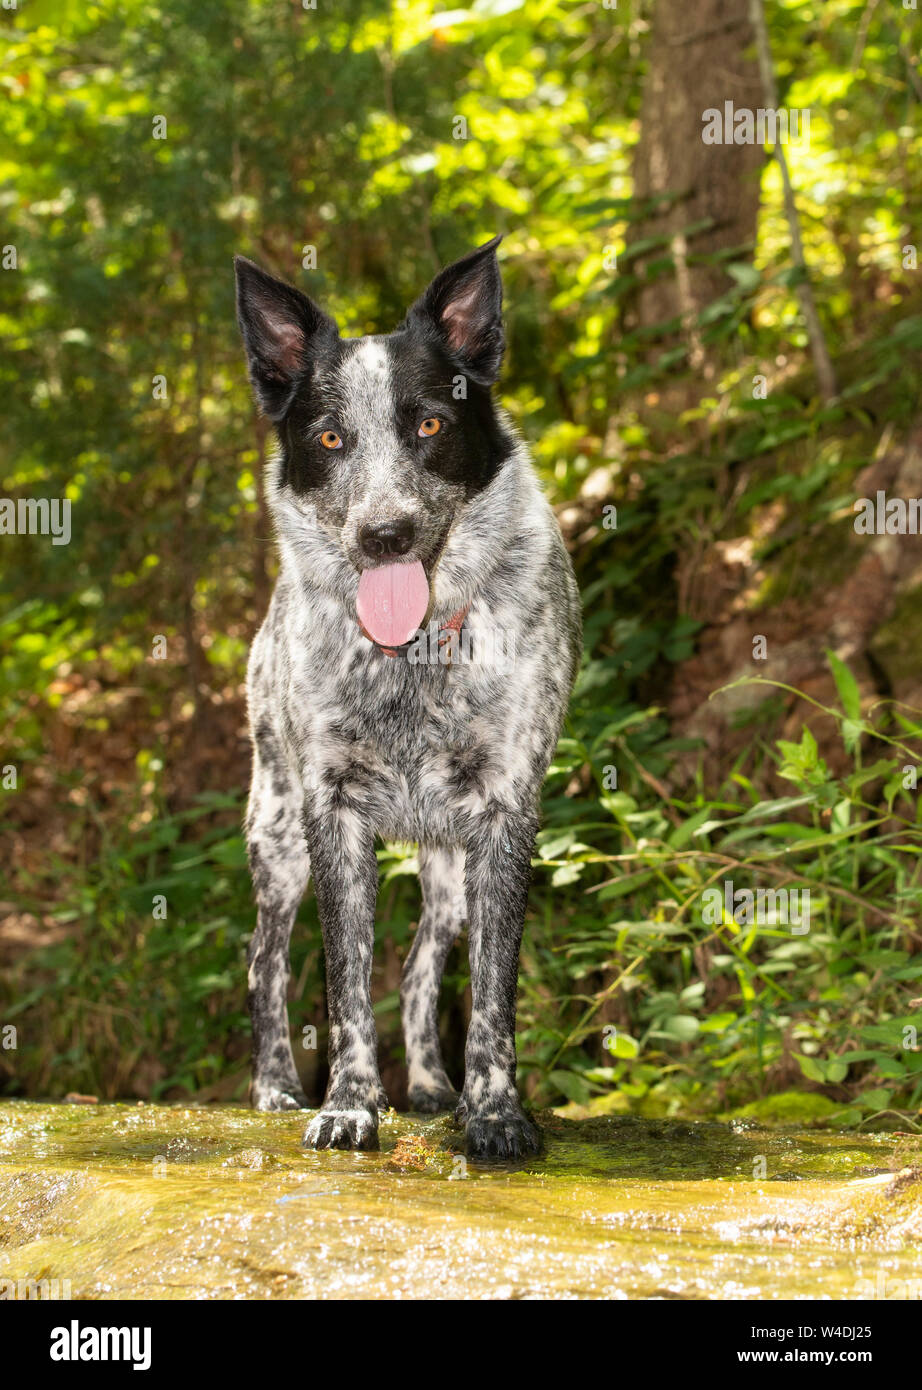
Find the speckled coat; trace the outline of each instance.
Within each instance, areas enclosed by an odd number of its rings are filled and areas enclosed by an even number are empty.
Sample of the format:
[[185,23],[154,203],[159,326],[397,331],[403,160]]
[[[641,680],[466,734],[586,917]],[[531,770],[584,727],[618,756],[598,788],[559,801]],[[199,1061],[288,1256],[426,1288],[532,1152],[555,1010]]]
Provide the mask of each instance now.
[[[259,921],[249,951],[249,997],[254,1039],[253,1104],[268,1109],[306,1107],[291,1053],[286,1006],[289,932],[311,875],[324,937],[330,1022],[330,1080],[323,1107],[308,1125],[304,1143],[314,1147],[374,1147],[384,1095],[379,1076],[370,989],[377,878],[374,838],[418,841],[424,907],[400,987],[412,1108],[454,1108],[472,1155],[509,1157],[536,1149],[540,1138],[516,1096],[514,1031],[518,960],[542,781],[554,751],[579,656],[580,610],[576,585],[555,519],[540,489],[525,448],[490,397],[502,355],[501,293],[494,241],[440,273],[395,333],[348,341],[308,298],[238,257],[238,314],[257,398],[278,429],[279,451],[269,467],[268,496],[281,554],[281,571],[268,614],[251,650],[248,687],[254,763],[246,832]],[[434,633],[463,612],[463,640],[448,663],[436,641],[389,655],[361,632],[355,613],[360,572],[374,562],[361,549],[366,529],[397,518],[411,529],[410,559],[423,563],[432,598],[426,626]],[[437,993],[448,949],[465,923],[469,933],[473,1004],[460,1097],[453,1089],[439,1055]],[[417,425],[425,415],[440,425],[435,439],[423,438]]]

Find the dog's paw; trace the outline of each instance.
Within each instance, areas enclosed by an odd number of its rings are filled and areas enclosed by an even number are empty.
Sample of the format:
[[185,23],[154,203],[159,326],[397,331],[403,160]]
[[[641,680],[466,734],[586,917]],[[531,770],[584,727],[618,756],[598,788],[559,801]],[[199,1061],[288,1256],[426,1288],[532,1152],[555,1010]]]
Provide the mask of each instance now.
[[250,1097],[252,1107],[259,1111],[267,1112],[306,1109],[310,1108],[309,1101],[301,1088],[293,1085],[275,1084],[268,1082],[254,1082],[251,1088]]
[[521,1112],[504,1115],[474,1116],[467,1119],[465,1131],[465,1147],[467,1155],[472,1158],[510,1160],[538,1153],[541,1147],[541,1131]]
[[411,1111],[422,1113],[435,1113],[439,1111],[454,1110],[458,1104],[460,1098],[457,1092],[450,1087],[429,1088],[417,1085],[410,1088],[408,1092],[408,1106]]
[[321,1110],[307,1127],[302,1143],[304,1147],[319,1149],[333,1148],[338,1149],[372,1150],[378,1148],[377,1115],[363,1109],[355,1110]]

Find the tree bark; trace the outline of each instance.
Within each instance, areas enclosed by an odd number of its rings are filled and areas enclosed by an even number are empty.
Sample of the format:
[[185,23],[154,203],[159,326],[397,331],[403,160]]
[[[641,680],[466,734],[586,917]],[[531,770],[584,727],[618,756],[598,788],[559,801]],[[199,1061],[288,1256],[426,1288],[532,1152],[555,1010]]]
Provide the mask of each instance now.
[[[754,243],[759,205],[759,175],[765,152],[758,144],[704,144],[704,112],[711,107],[723,111],[725,100],[755,111],[762,103],[759,69],[750,55],[753,39],[747,0],[656,0],[641,112],[641,133],[634,157],[634,193],[639,208],[665,195],[664,201],[634,222],[627,245],[649,237],[668,237],[668,245],[656,247],[632,263],[641,280],[631,315],[634,326],[650,327],[680,318],[684,324],[693,363],[702,354],[693,321],[702,308],[726,290],[729,279],[721,266],[699,260],[703,256]],[[674,268],[667,270],[654,266],[666,254],[672,254]],[[686,230],[703,220],[711,224],[696,233]]]
[[[784,206],[791,239],[791,258],[802,277],[797,286],[797,294],[806,326],[820,393],[824,403],[829,404],[837,394],[837,385],[807,269],[795,196],[783,144],[778,141],[774,150],[782,181]],[[767,28],[762,0],[748,0],[750,18],[754,33],[765,107],[778,109],[778,95]]]

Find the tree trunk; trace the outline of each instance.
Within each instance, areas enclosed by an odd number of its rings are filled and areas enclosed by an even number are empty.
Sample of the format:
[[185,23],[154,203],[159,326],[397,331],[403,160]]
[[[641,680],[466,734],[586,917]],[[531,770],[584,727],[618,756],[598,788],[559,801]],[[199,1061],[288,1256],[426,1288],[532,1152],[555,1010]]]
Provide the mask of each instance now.
[[[659,245],[632,263],[642,280],[633,305],[633,326],[649,327],[682,318],[694,366],[702,355],[692,320],[703,307],[726,290],[728,279],[723,268],[699,258],[754,242],[759,204],[759,171],[766,155],[758,144],[704,144],[704,112],[713,107],[723,113],[725,102],[755,111],[762,105],[759,69],[751,54],[754,37],[748,14],[748,0],[656,0],[641,112],[641,133],[634,160],[634,190],[639,210],[651,200],[670,195],[633,224],[628,244],[650,237],[669,237],[669,246]],[[667,254],[673,255],[674,268],[654,267]],[[704,220],[711,224],[696,233],[685,230]]]

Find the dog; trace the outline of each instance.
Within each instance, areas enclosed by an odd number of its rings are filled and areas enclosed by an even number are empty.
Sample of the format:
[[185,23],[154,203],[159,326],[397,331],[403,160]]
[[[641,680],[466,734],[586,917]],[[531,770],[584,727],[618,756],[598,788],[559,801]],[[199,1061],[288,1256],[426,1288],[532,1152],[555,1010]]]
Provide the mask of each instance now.
[[[305,1129],[305,1147],[376,1149],[379,1113],[389,1105],[380,1080],[370,987],[377,887],[375,837],[418,842],[423,909],[400,985],[410,1107],[421,1112],[454,1109],[470,1156],[507,1159],[538,1151],[541,1137],[516,1092],[515,1022],[518,966],[542,783],[556,746],[580,656],[582,614],[575,578],[553,513],[540,489],[525,446],[491,396],[505,347],[497,237],[438,273],[393,333],[348,339],[310,298],[242,257],[236,257],[237,315],[255,399],[276,430],[279,446],[267,469],[267,497],[280,551],[280,571],[268,613],[251,649],[247,688],[254,768],[245,828],[258,921],[248,949],[248,1001],[253,1033],[252,1104],[267,1111],[308,1107],[293,1061],[287,1015],[290,932],[310,875],[313,880],[325,951],[329,1020],[329,1082],[323,1105]],[[437,1021],[440,979],[449,948],[467,924],[473,1002],[460,1096],[441,1061]]]

